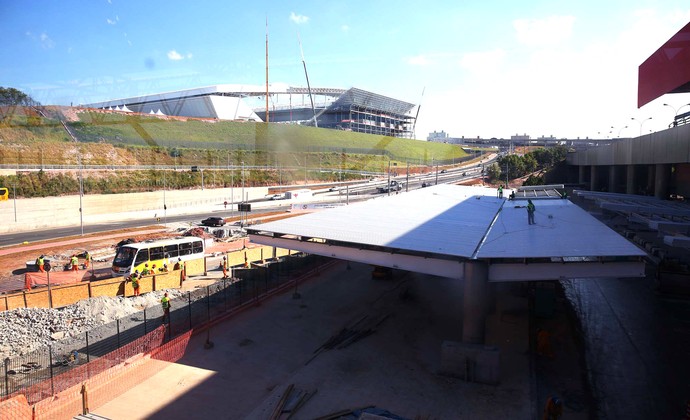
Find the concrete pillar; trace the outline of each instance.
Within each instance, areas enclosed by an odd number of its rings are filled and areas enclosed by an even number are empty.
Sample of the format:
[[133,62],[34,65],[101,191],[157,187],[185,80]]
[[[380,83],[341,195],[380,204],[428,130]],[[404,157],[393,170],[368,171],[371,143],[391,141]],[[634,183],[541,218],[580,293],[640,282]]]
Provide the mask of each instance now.
[[582,166],[578,166],[578,183],[582,185],[584,185],[586,181],[586,166],[580,165]]
[[646,165],[647,171],[647,177],[646,184],[644,190],[644,194],[648,196],[652,195],[654,187],[655,167],[655,165]]
[[463,316],[463,343],[483,344],[485,337],[485,323],[489,308],[490,289],[488,281],[488,265],[485,261],[465,261],[464,266]]
[[611,164],[608,168],[608,187],[607,191],[616,193],[617,185],[616,166]]
[[626,170],[626,194],[635,194],[636,190],[635,175],[635,166],[633,165],[627,165]]
[[671,165],[667,164],[655,164],[654,191],[654,197],[661,199],[668,199],[669,196],[668,187],[670,175]]
[[597,166],[593,165],[591,166],[590,167],[590,191],[598,191],[597,167]]

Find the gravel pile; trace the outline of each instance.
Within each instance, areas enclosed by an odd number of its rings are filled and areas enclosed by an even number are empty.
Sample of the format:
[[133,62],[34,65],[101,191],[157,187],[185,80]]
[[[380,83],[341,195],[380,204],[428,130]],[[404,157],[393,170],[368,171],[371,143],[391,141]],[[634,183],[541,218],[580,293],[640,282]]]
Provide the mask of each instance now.
[[[99,297],[83,300],[75,304],[57,309],[35,308],[21,308],[10,311],[0,312],[0,360],[24,355],[44,346],[78,337],[82,337],[85,332],[97,327],[138,312],[146,308],[160,305],[160,299],[165,291],[157,291],[134,297]],[[167,290],[171,299],[183,294],[178,290]]]

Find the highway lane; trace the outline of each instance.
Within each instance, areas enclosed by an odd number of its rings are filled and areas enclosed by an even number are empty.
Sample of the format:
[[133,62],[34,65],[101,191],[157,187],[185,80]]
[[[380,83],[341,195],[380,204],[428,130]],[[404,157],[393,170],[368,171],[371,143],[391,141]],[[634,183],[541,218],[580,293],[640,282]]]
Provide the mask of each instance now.
[[[83,231],[84,235],[106,232],[114,230],[160,225],[167,223],[174,223],[185,222],[197,224],[204,218],[214,216],[219,216],[227,218],[232,217],[239,217],[240,213],[236,211],[222,210],[213,212],[206,212],[174,216],[169,216],[166,218],[161,218],[160,222],[153,219],[135,219],[104,223],[92,224],[87,224],[83,226]],[[53,239],[68,237],[81,236],[82,232],[81,226],[72,226],[49,229],[44,229],[6,234],[0,236],[0,247],[19,245],[29,241],[29,243]],[[285,210],[289,209],[289,205],[276,205],[278,206],[252,211],[251,216],[259,215],[264,213]]]
[[[183,215],[169,216],[158,221],[154,219],[134,219],[103,223],[83,225],[83,234],[86,235],[124,229],[183,222],[197,224],[206,217],[219,216],[227,218],[240,216],[240,212],[221,209],[210,212],[208,211]],[[30,243],[58,238],[82,236],[82,226],[52,228],[20,232],[16,232],[0,235],[0,247],[8,247],[22,244],[26,242]],[[451,170],[438,174],[434,171],[423,175],[410,176],[407,190],[421,188],[423,182],[430,186],[436,183],[452,183],[478,177],[481,171],[479,167]],[[386,194],[377,194],[377,187],[387,185],[387,179],[374,182],[367,182],[349,187],[349,199],[344,196],[348,193],[348,188],[343,187],[337,192],[329,192],[325,190],[315,190],[314,194],[330,194],[337,196],[340,192],[341,202],[362,200]],[[268,212],[287,211],[292,203],[275,200],[273,205],[267,208],[254,208],[249,217],[254,217]],[[406,175],[390,178],[400,181],[406,181]],[[255,203],[269,200],[254,200]]]

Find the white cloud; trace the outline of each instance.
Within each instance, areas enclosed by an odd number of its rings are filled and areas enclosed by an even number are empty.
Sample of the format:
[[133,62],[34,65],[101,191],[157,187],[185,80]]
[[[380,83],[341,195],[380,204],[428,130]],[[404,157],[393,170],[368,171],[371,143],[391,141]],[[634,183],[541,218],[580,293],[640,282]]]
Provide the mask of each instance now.
[[517,38],[520,43],[530,46],[537,46],[556,45],[571,38],[575,17],[571,16],[552,16],[544,19],[516,19],[513,23]]
[[37,36],[32,33],[33,32],[28,31],[24,34],[34,41],[38,41],[43,49],[52,49],[55,45],[54,41],[44,32]]
[[186,59],[192,59],[193,55],[192,53],[182,54],[178,53],[176,50],[172,50],[167,53],[168,60],[169,59],[173,61],[178,61]]
[[416,66],[427,66],[431,64],[432,62],[428,56],[423,54],[422,55],[412,56],[407,58],[406,61],[409,65]]
[[167,53],[168,60],[169,59],[175,61],[183,60],[184,58],[183,56],[176,51],[174,50],[172,50]]
[[309,21],[309,17],[302,15],[295,14],[294,12],[291,12],[290,16],[290,20],[297,24],[303,24],[308,22]]
[[350,28],[348,25],[342,25],[341,28],[342,31],[345,32],[349,32]]

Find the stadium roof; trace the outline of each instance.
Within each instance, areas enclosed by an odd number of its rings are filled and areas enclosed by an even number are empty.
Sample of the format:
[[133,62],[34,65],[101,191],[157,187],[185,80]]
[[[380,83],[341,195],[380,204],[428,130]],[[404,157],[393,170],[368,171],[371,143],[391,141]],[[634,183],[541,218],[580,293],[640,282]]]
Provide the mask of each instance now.
[[355,88],[351,88],[343,93],[334,103],[329,106],[330,110],[343,109],[348,109],[352,106],[366,109],[377,110],[387,112],[394,114],[405,114],[411,111],[415,105],[410,103],[391,98],[381,95]]
[[[568,200],[556,199],[535,200],[537,225],[528,225],[525,207],[526,201],[498,199],[494,189],[449,185],[439,185],[401,194],[260,225],[248,229],[252,240],[259,243],[278,245],[308,252],[336,257],[370,251],[380,255],[404,255],[416,258],[414,265],[439,266],[451,261],[458,262],[480,259],[496,262],[503,259],[538,262],[592,261],[610,257],[643,257],[646,253]],[[424,272],[441,275],[454,270],[452,264],[445,267],[423,267]],[[349,248],[355,251],[349,253],[336,247]]]

